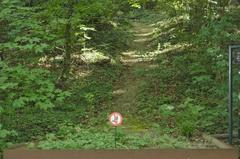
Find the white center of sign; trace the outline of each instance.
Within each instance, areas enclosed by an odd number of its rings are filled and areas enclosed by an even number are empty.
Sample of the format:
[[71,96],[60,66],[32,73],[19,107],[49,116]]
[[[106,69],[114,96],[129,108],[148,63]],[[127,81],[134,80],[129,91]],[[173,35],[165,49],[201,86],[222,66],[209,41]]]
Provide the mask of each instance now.
[[114,126],[118,126],[122,124],[123,118],[121,114],[117,112],[115,112],[111,114],[109,118],[110,123]]

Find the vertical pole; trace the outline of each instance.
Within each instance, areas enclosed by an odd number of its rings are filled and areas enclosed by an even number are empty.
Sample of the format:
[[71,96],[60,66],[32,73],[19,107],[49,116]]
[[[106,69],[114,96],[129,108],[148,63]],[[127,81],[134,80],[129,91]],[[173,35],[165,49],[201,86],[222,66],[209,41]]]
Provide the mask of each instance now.
[[240,110],[238,110],[238,145],[240,145]]
[[[238,102],[238,144],[240,145],[240,107],[239,107],[239,102]],[[240,90],[238,86],[238,101],[239,101],[240,99],[239,99],[239,96],[240,96]],[[240,67],[239,66],[238,74],[240,78]],[[239,52],[237,53],[237,56],[239,56]],[[239,47],[240,48],[240,47]],[[239,57],[238,57],[239,58]],[[238,61],[239,62],[239,61]],[[239,63],[238,63],[239,64]]]
[[233,102],[232,89],[232,48],[233,47],[229,46],[229,83],[228,88],[229,86],[228,98],[229,102],[228,100],[228,111],[229,115],[228,120],[228,140],[229,144],[232,144],[233,132],[233,111],[232,106]]
[[115,126],[115,150],[117,147],[117,126]]

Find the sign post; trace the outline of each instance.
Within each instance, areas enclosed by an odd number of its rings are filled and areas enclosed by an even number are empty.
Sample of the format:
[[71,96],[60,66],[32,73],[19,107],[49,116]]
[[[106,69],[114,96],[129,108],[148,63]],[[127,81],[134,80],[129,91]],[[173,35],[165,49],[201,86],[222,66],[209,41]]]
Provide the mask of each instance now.
[[117,127],[121,125],[122,125],[123,119],[122,115],[121,114],[117,112],[113,112],[109,117],[109,121],[112,126],[114,126],[115,131],[114,136],[115,150],[117,147]]
[[[228,140],[229,144],[232,144],[233,142],[233,61],[234,57],[233,50],[235,49],[239,49],[240,47],[240,45],[230,45],[229,48],[229,62],[228,81]],[[235,57],[235,62],[239,64],[240,64],[240,54]],[[239,128],[238,133],[239,139],[240,137],[240,130]],[[239,120],[240,122],[240,117]],[[239,126],[240,128],[240,125]]]

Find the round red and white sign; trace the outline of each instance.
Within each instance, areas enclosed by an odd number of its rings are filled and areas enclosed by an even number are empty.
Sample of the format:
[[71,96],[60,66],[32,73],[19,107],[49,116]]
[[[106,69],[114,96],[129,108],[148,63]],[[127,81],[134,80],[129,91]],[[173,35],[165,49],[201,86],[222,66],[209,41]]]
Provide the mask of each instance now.
[[116,126],[122,125],[123,119],[122,115],[120,114],[121,113],[116,112],[112,113],[109,117],[109,120],[111,124],[111,125]]

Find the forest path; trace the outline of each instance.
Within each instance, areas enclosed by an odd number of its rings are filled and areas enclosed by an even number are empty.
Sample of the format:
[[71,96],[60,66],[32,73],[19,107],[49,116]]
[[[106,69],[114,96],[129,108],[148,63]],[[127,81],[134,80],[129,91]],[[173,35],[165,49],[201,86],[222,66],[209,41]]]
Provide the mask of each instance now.
[[144,131],[148,127],[146,122],[141,121],[141,119],[136,115],[138,102],[137,97],[140,91],[141,86],[146,80],[143,76],[142,78],[136,73],[140,69],[148,69],[156,66],[153,61],[153,57],[147,53],[147,45],[151,38],[152,33],[154,28],[150,25],[145,24],[138,22],[132,22],[133,27],[132,31],[134,35],[134,39],[131,44],[131,46],[129,50],[121,54],[121,63],[125,66],[125,70],[123,71],[122,75],[115,85],[115,89],[113,93],[114,96],[111,104],[112,108],[112,111],[114,111],[122,113],[124,117],[124,122],[125,122],[123,127],[134,132],[139,131]]
[[[148,51],[148,47],[147,46],[152,37],[154,29],[153,26],[138,22],[133,22],[132,24],[133,26],[132,31],[135,37],[131,44],[131,47],[128,51],[121,53],[121,63],[125,66],[121,76],[116,82],[114,88],[113,95],[113,99],[111,102],[111,112],[118,112],[122,114],[124,119],[123,124],[119,129],[123,130],[125,132],[129,133],[142,135],[146,134],[150,135],[153,139],[161,137],[159,133],[153,129],[153,122],[149,122],[146,118],[137,115],[141,110],[139,106],[139,95],[142,91],[141,88],[143,88],[146,83],[150,81],[150,77],[142,73],[157,67],[158,67],[157,63],[155,60],[156,56],[160,54],[169,53],[175,50],[182,48],[182,45],[169,48],[162,50],[152,52]],[[195,141],[190,141],[192,147],[200,148],[213,147],[215,146],[210,143],[201,137]],[[148,104],[143,106],[148,107]]]

